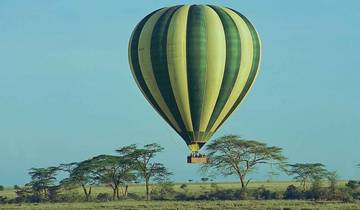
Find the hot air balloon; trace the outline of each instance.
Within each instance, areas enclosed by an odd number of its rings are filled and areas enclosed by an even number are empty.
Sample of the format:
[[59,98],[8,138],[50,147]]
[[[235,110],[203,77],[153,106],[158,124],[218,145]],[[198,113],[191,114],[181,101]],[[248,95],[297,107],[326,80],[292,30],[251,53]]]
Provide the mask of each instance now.
[[129,61],[133,76],[138,86],[147,100],[161,116],[185,141],[192,153],[188,158],[188,162],[205,162],[208,160],[198,153],[201,148],[212,136],[241,102],[249,91],[257,75],[259,67],[261,46],[259,37],[254,27],[245,16],[234,10],[229,8],[210,5],[182,5],[163,8],[151,13],[141,20],[134,29],[129,42]]

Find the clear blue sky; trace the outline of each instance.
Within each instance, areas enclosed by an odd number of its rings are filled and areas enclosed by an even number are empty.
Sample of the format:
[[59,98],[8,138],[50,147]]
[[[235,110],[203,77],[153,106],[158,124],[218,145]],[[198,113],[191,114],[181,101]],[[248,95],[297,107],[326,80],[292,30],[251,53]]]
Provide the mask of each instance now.
[[[131,75],[127,59],[128,40],[133,28],[141,18],[157,8],[175,4],[211,3],[232,7],[245,15],[255,24],[263,43],[263,58],[259,77],[245,101],[221,128],[215,137],[231,133],[262,141],[272,145],[282,147],[290,162],[322,162],[331,170],[337,170],[342,178],[360,177],[360,169],[356,169],[355,164],[360,161],[360,141],[359,137],[360,123],[359,71],[360,49],[360,2],[355,0],[342,2],[329,0],[287,1],[177,1],[90,1],[86,0],[78,1],[67,0],[61,1],[30,1],[0,0],[0,184],[6,185],[21,184],[28,181],[28,169],[32,167],[45,167],[68,162],[83,160],[99,154],[111,154],[116,148],[133,143],[143,144],[157,142],[164,146],[166,150],[158,157],[176,174],[172,177],[176,180],[198,179],[197,166],[186,164],[187,147],[177,134],[163,121],[141,95]],[[260,168],[254,178],[266,179],[265,171]]]

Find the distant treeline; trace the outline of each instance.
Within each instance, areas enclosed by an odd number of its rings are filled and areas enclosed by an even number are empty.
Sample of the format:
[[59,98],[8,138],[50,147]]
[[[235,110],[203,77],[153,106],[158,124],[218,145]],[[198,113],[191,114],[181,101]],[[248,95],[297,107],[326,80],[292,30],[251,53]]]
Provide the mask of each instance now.
[[[360,198],[360,181],[349,180],[345,187],[339,187],[337,183],[338,177],[336,171],[328,171],[322,163],[301,163],[289,164],[286,157],[282,153],[282,148],[270,146],[254,140],[247,140],[235,135],[228,135],[219,138],[207,145],[205,155],[208,159],[208,163],[202,165],[201,172],[205,176],[201,179],[205,184],[213,174],[239,177],[239,188],[227,189],[222,188],[215,183],[211,183],[209,190],[194,193],[190,193],[187,184],[180,185],[181,190],[175,190],[170,178],[172,174],[164,165],[156,160],[156,155],[165,149],[156,143],[146,145],[140,148],[134,144],[117,149],[115,155],[99,155],[80,162],[66,163],[44,168],[30,168],[29,173],[31,181],[23,186],[14,186],[16,197],[11,199],[0,195],[0,203],[46,202],[106,201],[123,199],[146,200],[226,200],[249,199],[298,199],[321,200],[335,200],[350,202]],[[256,189],[248,189],[248,184],[252,181],[247,176],[255,171],[255,167],[269,164],[279,172],[284,172],[293,177],[300,185],[289,185],[284,192],[268,189],[262,186]],[[134,183],[144,183],[144,196],[131,192],[130,186]],[[108,186],[109,193],[103,192],[98,194],[94,197],[92,191],[94,186]],[[82,188],[83,196],[72,191],[78,187]],[[59,180],[59,174],[66,173],[66,177]],[[322,184],[326,179],[329,184],[327,187]],[[273,176],[278,172],[271,171]],[[4,186],[0,186],[0,190],[4,190]]]

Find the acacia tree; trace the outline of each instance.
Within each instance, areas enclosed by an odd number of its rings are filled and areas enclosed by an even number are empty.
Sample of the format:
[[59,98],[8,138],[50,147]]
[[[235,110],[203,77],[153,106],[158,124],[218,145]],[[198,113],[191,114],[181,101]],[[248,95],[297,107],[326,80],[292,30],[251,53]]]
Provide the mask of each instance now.
[[146,200],[150,200],[150,188],[149,190],[150,181],[161,181],[166,180],[171,173],[168,170],[162,163],[155,162],[154,159],[159,152],[163,151],[163,149],[159,144],[154,143],[152,144],[148,144],[141,148],[137,148],[135,144],[130,145],[125,147],[123,147],[117,150],[116,151],[127,159],[133,162],[134,166],[138,173],[138,177],[143,180],[145,184]]
[[330,173],[326,170],[324,165],[320,163],[298,163],[294,164],[289,164],[288,167],[289,167],[288,172],[289,175],[293,175],[295,180],[299,182],[304,192],[306,189],[307,183],[310,181],[320,180],[329,174]]
[[127,183],[135,179],[135,175],[132,173],[133,169],[131,164],[132,163],[122,157],[109,155],[99,155],[79,163],[62,164],[58,167],[69,173],[69,177],[63,180],[62,180],[61,184],[65,186],[71,186],[73,187],[79,185],[81,186],[85,195],[86,202],[87,200],[88,202],[91,198],[92,185],[101,183],[106,184],[112,188],[113,200],[115,200],[115,198],[120,199],[120,194],[119,189],[121,189],[122,194],[124,197],[127,196],[127,191],[128,187]]
[[328,172],[327,177],[328,180],[330,184],[329,187],[330,192],[334,195],[337,188],[338,180],[339,176],[337,172],[335,171],[331,171],[333,172]]
[[73,162],[69,163],[61,163],[58,167],[59,170],[65,172],[70,176],[70,175],[78,165],[80,163],[76,162]]
[[100,155],[90,159],[93,167],[93,172],[96,176],[99,182],[106,184],[112,188],[113,192],[113,201],[115,198],[120,199],[120,195],[119,190],[120,188],[122,196],[126,197],[128,190],[128,183],[135,180],[136,178],[134,171],[133,165],[132,161],[120,156],[106,155]]
[[94,172],[94,168],[92,163],[91,160],[87,160],[77,163],[76,162],[67,164],[60,164],[59,169],[69,173],[69,177],[62,180],[60,183],[62,186],[67,187],[73,188],[80,185],[83,191],[85,196],[85,200],[88,201],[91,199],[92,185],[96,184],[97,182],[97,178]]
[[282,149],[278,147],[270,147],[263,143],[252,140],[247,140],[235,135],[226,135],[215,140],[206,147],[206,154],[209,160],[209,164],[204,164],[201,169],[204,173],[210,170],[214,170],[225,176],[238,176],[241,184],[241,190],[247,189],[246,188],[251,179],[247,179],[247,175],[253,171],[255,167],[261,164],[270,164],[279,166],[283,166],[286,159],[281,153]]
[[53,186],[54,188],[54,183],[56,179],[56,174],[59,168],[55,167],[48,167],[46,168],[31,168],[29,172],[29,174],[31,177],[31,182],[26,185],[32,186],[31,187],[33,191],[36,195],[42,195],[46,198],[50,197],[49,196],[49,191]]

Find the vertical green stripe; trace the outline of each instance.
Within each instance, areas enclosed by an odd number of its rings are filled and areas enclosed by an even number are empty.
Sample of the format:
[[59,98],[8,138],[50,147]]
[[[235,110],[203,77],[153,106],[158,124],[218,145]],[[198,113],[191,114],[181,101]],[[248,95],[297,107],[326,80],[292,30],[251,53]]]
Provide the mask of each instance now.
[[225,105],[231,93],[237,78],[239,71],[241,56],[241,48],[240,37],[239,32],[235,23],[229,15],[219,7],[210,5],[211,8],[215,10],[218,15],[219,16],[224,28],[226,43],[226,61],[225,66],[224,75],[220,91],[214,110],[212,114],[208,125],[206,131],[209,131],[213,126],[216,120],[219,116]]
[[205,16],[202,11],[201,6],[194,5],[189,8],[187,27],[186,42],[187,75],[188,75],[189,100],[193,127],[194,131],[199,131],[200,123],[200,119],[202,110],[202,106],[204,101],[205,81],[206,77],[207,51],[207,42],[206,33]]
[[[182,131],[186,130],[185,126],[180,113],[178,109],[176,101],[173,92],[170,81],[167,60],[167,36],[171,19],[174,14],[179,7],[179,6],[169,8],[163,15],[162,15],[156,23],[154,27],[153,31],[151,35],[151,47],[150,52],[152,67],[156,81],[157,85],[159,88],[160,92],[176,121]],[[190,138],[187,136],[185,140],[188,141]]]
[[156,102],[146,84],[140,69],[138,50],[138,45],[141,32],[145,24],[149,18],[159,10],[156,10],[147,16],[139,23],[134,31],[130,45],[130,47],[129,52],[131,56],[131,60],[133,67],[134,74],[139,85],[145,95],[149,101],[159,113],[174,130],[176,130],[172,125],[169,120]]
[[254,54],[253,58],[252,65],[248,80],[247,81],[240,95],[235,103],[229,112],[215,130],[216,131],[226,120],[236,108],[238,106],[249,90],[251,86],[255,79],[258,70],[260,59],[260,53],[261,48],[260,44],[260,40],[256,31],[254,27],[247,18],[238,12],[230,8],[229,9],[233,11],[237,14],[244,20],[248,27],[250,31],[252,37],[254,53],[253,51],[253,55]]

